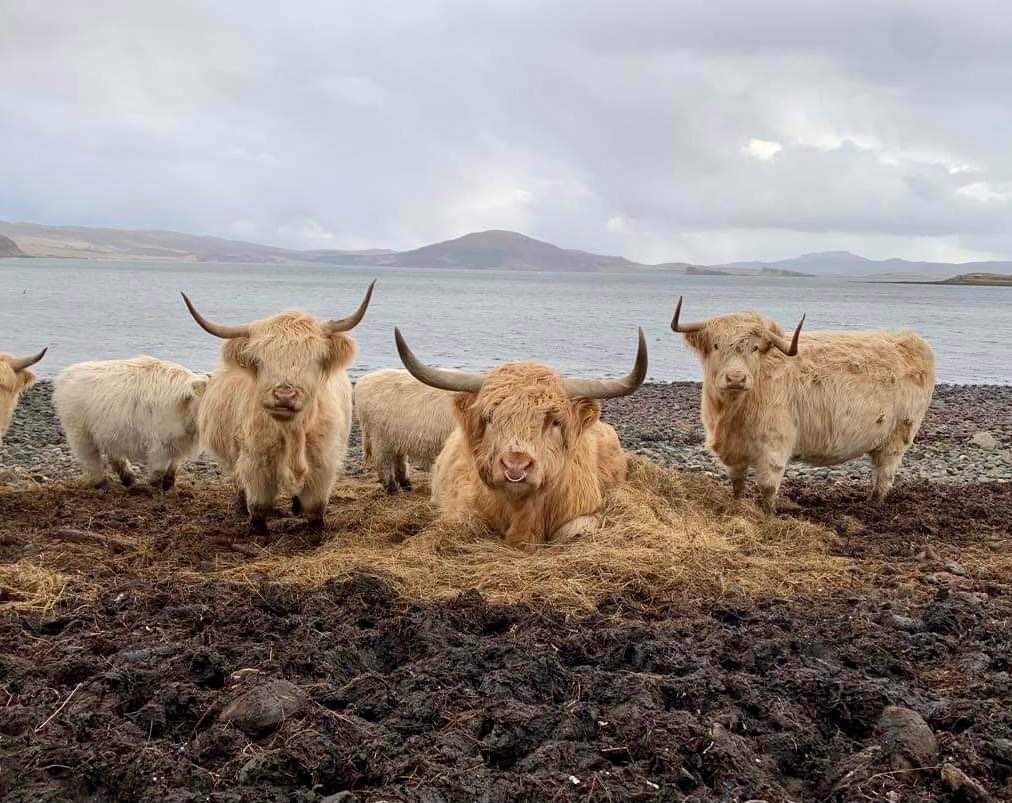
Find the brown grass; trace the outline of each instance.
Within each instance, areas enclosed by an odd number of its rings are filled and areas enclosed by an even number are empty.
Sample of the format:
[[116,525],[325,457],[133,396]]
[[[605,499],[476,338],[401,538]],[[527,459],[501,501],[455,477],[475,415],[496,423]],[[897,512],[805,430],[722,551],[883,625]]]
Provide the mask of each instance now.
[[822,527],[790,518],[768,518],[751,506],[733,505],[728,493],[709,477],[667,470],[640,458],[633,458],[629,485],[611,494],[604,513],[604,527],[593,535],[544,547],[529,555],[513,550],[478,524],[451,524],[438,520],[424,497],[384,499],[362,494],[360,484],[341,487],[337,531],[330,541],[312,553],[267,557],[223,572],[226,578],[247,580],[266,576],[309,587],[366,568],[385,574],[409,596],[423,599],[447,597],[475,588],[493,602],[546,601],[569,610],[588,609],[605,594],[631,590],[661,603],[725,595],[788,596],[846,583],[849,561],[829,555],[828,547],[835,535]]
[[735,505],[722,485],[702,475],[676,472],[634,457],[628,485],[612,494],[604,512],[604,527],[594,535],[544,547],[531,555],[517,552],[477,524],[451,525],[436,518],[423,487],[414,494],[386,497],[373,481],[345,480],[337,485],[329,518],[329,539],[316,547],[293,518],[273,522],[271,539],[254,545],[229,509],[230,489],[222,482],[186,484],[169,496],[125,493],[122,489],[100,492],[60,484],[0,493],[0,611],[49,610],[59,601],[83,601],[131,582],[171,580],[183,584],[222,580],[242,583],[275,580],[309,587],[362,570],[382,573],[410,597],[433,600],[476,588],[494,602],[546,601],[568,610],[588,609],[608,593],[632,591],[661,603],[727,596],[769,597],[808,594],[851,582],[850,560],[829,554],[834,533],[818,525],[787,517],[767,518],[751,505]]

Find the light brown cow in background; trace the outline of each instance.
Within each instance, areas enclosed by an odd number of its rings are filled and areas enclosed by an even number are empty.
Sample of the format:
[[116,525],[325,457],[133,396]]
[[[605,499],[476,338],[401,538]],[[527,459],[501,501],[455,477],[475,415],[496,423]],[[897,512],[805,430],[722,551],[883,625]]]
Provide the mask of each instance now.
[[37,363],[45,356],[48,349],[44,349],[35,355],[27,357],[18,357],[5,353],[0,353],[0,444],[9,426],[20,394],[35,381],[35,374],[28,369],[33,365]]
[[600,399],[630,395],[644,382],[647,369],[647,349],[641,329],[634,369],[622,379],[563,379],[555,371],[539,363],[522,362],[505,364],[484,375],[427,367],[416,358],[396,328],[397,349],[406,368],[422,383],[445,390],[456,391],[455,406],[458,424],[436,461],[432,475],[432,499],[446,518],[477,517],[503,536],[508,544],[528,550],[548,540],[569,537],[597,529],[605,492],[626,480],[627,461],[614,428],[600,421]]
[[183,296],[191,315],[204,330],[227,341],[222,348],[220,368],[213,373],[201,403],[198,418],[202,444],[232,473],[238,485],[237,507],[244,516],[248,510],[253,531],[266,532],[266,521],[280,493],[293,495],[293,513],[305,513],[311,528],[322,528],[329,497],[346,453],[352,414],[351,385],[346,372],[358,349],[348,332],[362,320],[371,298],[374,281],[355,313],[341,320],[323,321],[301,310],[286,311],[266,319],[233,327],[209,321]]
[[755,312],[732,313],[692,323],[680,321],[681,297],[676,307],[671,326],[697,354],[704,370],[702,414],[709,449],[721,460],[730,475],[735,496],[742,496],[749,468],[755,469],[764,509],[772,512],[787,462],[793,458],[816,466],[836,465],[868,453],[873,465],[872,498],[882,501],[888,493],[904,453],[912,443],[930,403],[935,381],[934,355],[925,341],[909,330],[835,331],[807,332],[799,342],[804,316],[788,342],[777,323]]
[[362,439],[364,462],[376,469],[380,482],[388,493],[412,489],[407,467],[409,462],[414,468],[428,469],[442,450],[447,438],[456,426],[452,394],[420,383],[408,371],[401,369],[383,369],[365,375],[356,382],[354,389],[354,408]]

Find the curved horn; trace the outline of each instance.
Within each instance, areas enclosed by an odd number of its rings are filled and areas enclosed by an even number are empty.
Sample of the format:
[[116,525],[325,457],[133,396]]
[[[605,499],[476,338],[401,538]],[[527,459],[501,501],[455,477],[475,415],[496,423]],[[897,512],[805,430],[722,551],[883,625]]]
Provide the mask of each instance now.
[[563,386],[568,396],[572,398],[585,398],[606,399],[630,395],[637,390],[646,378],[648,363],[648,357],[645,336],[643,330],[639,327],[638,334],[638,346],[634,366],[630,373],[619,379],[606,379],[602,380],[573,378],[563,380]]
[[370,303],[374,286],[377,280],[374,279],[370,284],[363,300],[355,312],[348,317],[337,320],[328,321],[325,326],[331,333],[349,331],[360,323]]
[[9,358],[9,363],[14,372],[19,372],[39,362],[47,352],[48,346],[36,354],[32,356],[17,358]]
[[692,322],[680,322],[679,320],[684,297],[680,296],[675,308],[671,325],[672,331],[680,333],[689,333],[701,330],[706,326],[706,321]]
[[770,334],[770,341],[782,352],[788,356],[796,356],[798,352],[798,346],[799,336],[806,317],[804,313],[794,332],[792,339],[788,346],[785,339],[777,335]]
[[450,391],[476,393],[480,390],[485,378],[484,375],[468,373],[463,371],[433,368],[425,365],[415,356],[408,346],[399,329],[395,326],[394,333],[398,352],[402,362],[407,370],[419,381],[431,387]]
[[207,319],[198,312],[195,307],[185,293],[181,293],[184,301],[191,315],[200,327],[210,334],[223,339],[228,339],[244,337],[248,337],[250,332],[248,324],[237,326],[233,326],[215,323]]

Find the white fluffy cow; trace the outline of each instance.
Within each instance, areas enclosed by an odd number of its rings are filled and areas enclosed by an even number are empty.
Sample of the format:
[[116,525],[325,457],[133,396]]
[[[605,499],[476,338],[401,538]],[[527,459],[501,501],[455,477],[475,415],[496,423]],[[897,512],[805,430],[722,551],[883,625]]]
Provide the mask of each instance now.
[[787,462],[792,459],[819,466],[834,465],[868,454],[873,464],[872,498],[882,501],[888,492],[905,451],[910,447],[929,406],[935,382],[934,355],[926,342],[909,330],[833,331],[808,332],[799,340],[804,317],[788,341],[777,323],[755,312],[732,313],[692,323],[680,320],[682,298],[678,300],[671,326],[700,358],[703,368],[702,419],[707,435],[707,447],[726,465],[736,498],[742,495],[749,469],[755,470],[764,509],[772,511]]
[[147,468],[149,484],[167,490],[174,486],[177,464],[194,453],[198,444],[197,411],[208,381],[206,375],[197,374],[180,365],[148,356],[140,356],[128,359],[82,362],[62,370],[54,380],[54,404],[68,441],[82,467],[85,481],[96,488],[107,483],[102,457],[106,457],[124,485],[128,487],[134,484],[136,477],[129,461],[143,462]]
[[421,383],[404,369],[384,369],[366,374],[356,383],[354,391],[354,410],[361,432],[365,463],[376,469],[381,484],[391,494],[401,489],[410,490],[411,485],[408,473],[408,463],[417,468],[426,469],[434,462],[457,423],[453,409],[453,394]]
[[4,353],[0,353],[0,444],[9,425],[20,394],[35,381],[35,374],[28,369],[43,358],[48,350],[44,349],[37,354],[29,357],[17,357]]

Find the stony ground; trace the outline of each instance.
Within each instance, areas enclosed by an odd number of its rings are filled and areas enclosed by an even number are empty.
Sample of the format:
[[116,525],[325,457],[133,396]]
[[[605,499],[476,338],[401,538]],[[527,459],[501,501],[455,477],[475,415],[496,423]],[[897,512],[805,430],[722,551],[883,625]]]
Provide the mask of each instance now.
[[[180,489],[166,496],[66,489],[51,505],[38,502],[29,477],[70,477],[74,470],[42,384],[26,396],[0,455],[0,467],[20,483],[0,487],[0,570],[38,555],[86,548],[101,554],[89,568],[107,589],[94,601],[64,600],[47,612],[7,613],[0,582],[0,801],[303,801],[307,803],[489,801],[662,801],[666,803],[1012,802],[1012,387],[942,387],[887,505],[865,503],[865,468],[793,469],[783,491],[795,515],[833,530],[832,555],[851,561],[849,585],[808,598],[708,598],[664,606],[643,594],[617,593],[580,616],[532,605],[493,606],[474,592],[436,603],[407,599],[370,572],[302,591],[262,577],[249,583],[138,581],[136,573],[166,549],[181,566],[239,565],[250,556],[234,548],[240,525],[203,500],[213,465],[198,461]],[[698,423],[697,385],[648,386],[633,398],[609,403],[606,412],[628,447],[675,466],[713,470]],[[173,520],[206,516],[207,541],[186,544],[173,533]],[[314,548],[293,535],[285,548],[298,552]]]
[[[898,481],[919,479],[964,483],[992,480],[1012,480],[1012,386],[944,385],[937,387],[933,402],[913,448],[906,454]],[[625,448],[672,467],[722,473],[719,464],[706,452],[699,412],[700,385],[693,383],[645,385],[632,397],[607,402],[604,418],[617,427]],[[0,479],[5,471],[56,478],[72,477],[77,470],[51,405],[51,384],[42,381],[23,395],[0,452]],[[786,476],[805,480],[870,481],[868,461],[860,460],[842,466],[822,468],[792,464]],[[362,471],[357,432],[353,432],[347,472],[354,476]],[[198,460],[192,468],[197,473],[215,475],[217,469],[206,460]]]

